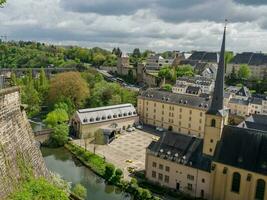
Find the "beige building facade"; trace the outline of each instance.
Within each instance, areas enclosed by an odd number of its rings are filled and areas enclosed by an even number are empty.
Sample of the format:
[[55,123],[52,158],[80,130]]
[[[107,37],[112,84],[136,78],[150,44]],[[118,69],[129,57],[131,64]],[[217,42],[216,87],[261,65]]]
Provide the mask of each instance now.
[[76,137],[81,138],[87,138],[94,137],[95,132],[101,129],[113,129],[117,131],[124,131],[139,122],[139,118],[133,105],[131,104],[120,104],[122,105],[109,106],[89,109],[85,109],[79,110],[75,113],[72,119],[72,126],[74,130]]
[[161,91],[157,89],[149,89],[144,92],[138,98],[138,103],[137,110],[141,121],[145,124],[164,128],[164,129],[178,133],[181,133],[203,138],[204,136],[205,113],[209,106],[210,100],[205,98],[189,95],[185,95],[177,94],[169,92]]

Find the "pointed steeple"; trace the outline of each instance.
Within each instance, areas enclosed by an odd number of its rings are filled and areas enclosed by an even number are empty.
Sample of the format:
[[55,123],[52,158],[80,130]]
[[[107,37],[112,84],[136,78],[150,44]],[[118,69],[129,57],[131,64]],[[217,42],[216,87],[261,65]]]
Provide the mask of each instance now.
[[224,103],[223,105],[224,99],[224,85],[225,67],[225,44],[226,28],[226,24],[224,28],[223,38],[220,55],[217,72],[215,84],[212,101],[211,105],[208,111],[206,112],[209,114],[220,114],[224,107]]

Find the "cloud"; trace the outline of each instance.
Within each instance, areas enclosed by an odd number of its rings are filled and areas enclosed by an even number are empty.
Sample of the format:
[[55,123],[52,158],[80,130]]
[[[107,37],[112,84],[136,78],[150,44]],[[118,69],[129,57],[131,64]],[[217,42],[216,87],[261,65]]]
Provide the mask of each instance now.
[[1,30],[0,35],[6,35],[12,40],[35,40],[57,44],[78,45],[89,47],[98,46],[104,48],[111,49],[116,46],[120,47],[125,51],[131,51],[138,46],[141,50],[150,49],[157,51],[172,50],[205,50],[218,51],[221,43],[224,19],[228,17],[229,21],[227,36],[227,49],[237,51],[267,51],[267,22],[265,18],[267,10],[265,5],[256,6],[252,5],[239,4],[230,0],[189,0],[185,1],[167,0],[139,0],[135,1],[129,0],[89,0],[91,1],[79,0],[74,1],[66,0],[44,0],[40,1],[32,0],[9,0],[8,4],[5,8],[0,10],[0,24]]

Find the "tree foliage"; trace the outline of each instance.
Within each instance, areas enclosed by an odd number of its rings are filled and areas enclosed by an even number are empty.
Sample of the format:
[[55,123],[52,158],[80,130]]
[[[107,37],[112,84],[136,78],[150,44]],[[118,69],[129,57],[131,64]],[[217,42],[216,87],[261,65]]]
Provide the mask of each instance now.
[[51,184],[47,181],[46,180],[41,178],[42,179],[33,179],[25,183],[21,186],[19,190],[12,194],[8,199],[11,200],[41,200],[39,199],[46,200],[68,200],[68,195],[62,190]]
[[[49,127],[55,127],[56,125],[64,123],[68,121],[69,119],[67,111],[64,109],[68,109],[69,108],[62,109],[64,108],[56,108],[56,109],[48,113],[45,120],[44,121],[48,126]],[[61,104],[63,103],[59,104],[60,105],[67,105],[66,104]]]
[[75,195],[83,199],[85,199],[87,195],[87,191],[85,187],[84,186],[80,184],[76,184],[73,188],[72,191]]
[[80,73],[76,72],[67,72],[65,73],[61,73],[56,75],[51,81],[48,97],[50,103],[54,105],[55,103],[60,102],[65,99],[69,99],[71,102],[75,107],[79,107],[83,105],[85,101],[89,96],[89,90],[88,85],[85,80],[81,77]]
[[52,147],[59,147],[63,146],[67,143],[68,139],[69,132],[69,128],[67,124],[58,124],[53,127],[53,131],[51,135],[47,144]]
[[176,75],[177,77],[188,76],[194,76],[195,74],[193,69],[192,66],[188,65],[179,65],[181,66],[177,66],[176,69]]
[[238,71],[238,76],[240,79],[244,79],[245,80],[249,79],[251,75],[251,71],[249,67],[247,66],[249,65],[244,65],[246,64],[242,65],[241,65]]

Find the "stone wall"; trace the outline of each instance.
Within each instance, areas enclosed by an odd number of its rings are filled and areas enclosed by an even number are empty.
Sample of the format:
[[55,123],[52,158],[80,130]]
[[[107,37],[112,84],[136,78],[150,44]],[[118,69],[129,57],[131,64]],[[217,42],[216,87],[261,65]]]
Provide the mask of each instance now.
[[32,173],[36,177],[45,176],[43,177],[48,177],[48,172],[45,166],[45,164],[40,151],[37,146],[35,142],[33,133],[25,112],[21,108],[20,95],[19,88],[15,87],[4,89],[0,90],[0,199],[4,199],[8,194],[14,190],[25,173]]

